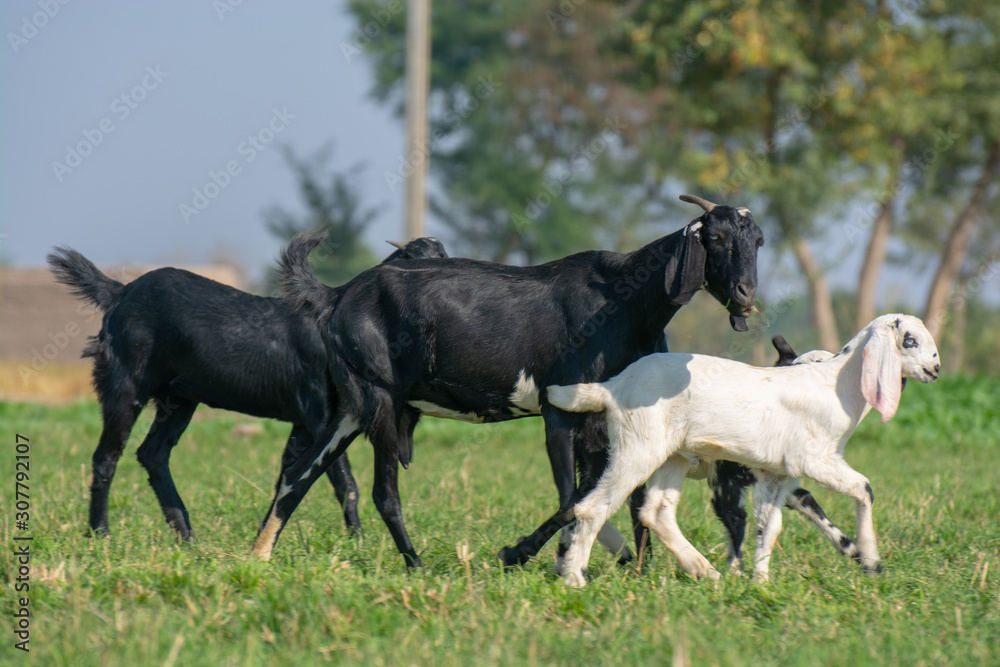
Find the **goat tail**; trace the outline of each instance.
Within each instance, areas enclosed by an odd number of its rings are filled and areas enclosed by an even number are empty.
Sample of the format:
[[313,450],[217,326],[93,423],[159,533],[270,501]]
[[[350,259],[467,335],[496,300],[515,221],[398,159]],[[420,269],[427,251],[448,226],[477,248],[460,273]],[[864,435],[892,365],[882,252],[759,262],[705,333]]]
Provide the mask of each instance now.
[[80,253],[68,247],[58,247],[46,257],[50,268],[57,281],[72,288],[72,293],[91,302],[103,311],[107,311],[120,301],[124,288],[123,284],[109,277],[102,272],[89,260]]
[[556,385],[548,387],[548,399],[551,404],[557,407],[570,412],[600,412],[605,411],[610,403],[611,394],[601,383],[585,383],[565,386]]
[[310,231],[296,234],[283,251],[280,258],[278,272],[282,288],[286,296],[296,309],[311,307],[317,310],[329,307],[336,298],[337,293],[331,288],[317,280],[308,262],[309,253],[326,239],[327,231]]

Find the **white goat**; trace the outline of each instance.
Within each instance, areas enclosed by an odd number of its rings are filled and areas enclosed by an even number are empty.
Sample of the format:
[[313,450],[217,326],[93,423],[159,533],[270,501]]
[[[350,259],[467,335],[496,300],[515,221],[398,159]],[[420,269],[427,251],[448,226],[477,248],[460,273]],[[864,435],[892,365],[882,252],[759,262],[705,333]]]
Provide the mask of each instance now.
[[693,577],[719,577],[717,570],[685,539],[676,522],[676,509],[686,474],[703,460],[730,460],[749,466],[761,482],[753,494],[758,526],[758,547],[755,556],[755,579],[767,580],[770,553],[781,529],[781,508],[802,475],[857,502],[856,539],[852,555],[867,570],[881,571],[872,519],[873,493],[868,480],[849,466],[843,458],[845,444],[863,417],[874,407],[886,423],[896,412],[904,380],[911,377],[926,383],[937,379],[940,367],[935,341],[918,317],[899,315],[883,315],[869,324],[836,355],[824,361],[781,368],[761,368],[719,358],[685,354],[655,354],[644,357],[607,382],[548,387],[548,399],[553,405],[574,412],[606,411],[610,440],[610,462],[595,489],[574,507],[577,522],[562,573],[568,585],[585,586],[584,572],[597,531],[633,490],[649,478],[650,486],[640,517]]

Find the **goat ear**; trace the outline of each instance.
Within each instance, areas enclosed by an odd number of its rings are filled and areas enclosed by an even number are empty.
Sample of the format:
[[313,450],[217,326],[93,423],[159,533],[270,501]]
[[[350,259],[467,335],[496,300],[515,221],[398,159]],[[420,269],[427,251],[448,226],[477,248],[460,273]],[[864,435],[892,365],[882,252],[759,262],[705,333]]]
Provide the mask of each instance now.
[[901,355],[894,336],[883,326],[872,331],[870,338],[863,348],[863,357],[861,377],[861,391],[866,401],[882,415],[882,423],[889,421],[895,415],[902,392]]
[[700,220],[689,225],[679,232],[679,243],[673,256],[668,259],[665,274],[665,289],[668,301],[672,305],[683,305],[688,303],[705,282],[705,267],[707,255],[701,240],[699,231],[701,224]]

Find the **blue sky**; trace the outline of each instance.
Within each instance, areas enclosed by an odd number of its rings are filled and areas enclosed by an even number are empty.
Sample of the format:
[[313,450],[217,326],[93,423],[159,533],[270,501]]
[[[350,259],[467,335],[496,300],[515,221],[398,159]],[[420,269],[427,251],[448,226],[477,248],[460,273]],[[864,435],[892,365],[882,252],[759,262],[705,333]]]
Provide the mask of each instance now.
[[[76,0],[6,0],[0,4],[0,27],[4,36],[0,61],[0,257],[16,265],[41,265],[52,245],[71,245],[98,263],[203,263],[218,259],[233,261],[255,281],[274,260],[281,244],[264,227],[262,212],[271,205],[300,210],[295,184],[279,148],[286,144],[305,157],[332,141],[335,147],[334,167],[343,170],[364,162],[367,166],[357,181],[365,203],[380,210],[365,238],[377,252],[386,239],[402,240],[402,186],[390,191],[383,174],[397,171],[404,152],[403,123],[368,98],[373,72],[364,54],[345,55],[343,46],[353,41],[354,24],[345,13],[343,1],[254,2],[235,0],[174,0],[170,2],[83,2]],[[835,234],[813,245],[835,285],[854,287],[865,244]],[[914,267],[887,267],[880,288],[888,303],[908,302],[920,310],[935,263],[917,274]],[[787,256],[777,265],[768,246],[762,255],[762,288],[804,286]],[[446,232],[430,218],[427,231],[448,240]],[[675,220],[664,231],[674,230],[687,220]]]
[[[280,243],[265,228],[261,212],[273,204],[296,210],[299,198],[279,145],[289,145],[304,157],[331,141],[335,144],[334,166],[340,170],[366,162],[360,184],[367,204],[383,206],[367,237],[373,248],[402,235],[402,187],[390,192],[381,174],[396,169],[405,142],[401,122],[367,98],[372,70],[363,57],[346,58],[340,43],[350,43],[352,26],[340,2],[219,2],[186,0],[154,3],[108,2],[59,4],[57,0],[0,3],[2,108],[0,143],[0,256],[18,265],[39,265],[53,244],[70,244],[98,263],[199,263],[218,257],[236,259],[254,277],[275,258]],[[183,204],[198,213],[184,215]]]

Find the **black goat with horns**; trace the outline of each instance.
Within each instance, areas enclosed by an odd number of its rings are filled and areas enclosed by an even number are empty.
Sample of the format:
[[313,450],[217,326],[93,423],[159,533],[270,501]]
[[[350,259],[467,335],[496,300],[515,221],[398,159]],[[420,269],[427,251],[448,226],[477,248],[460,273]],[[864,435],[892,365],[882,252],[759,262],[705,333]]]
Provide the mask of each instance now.
[[[252,295],[184,270],[171,268],[156,269],[125,285],[105,275],[78,251],[59,247],[47,258],[56,279],[105,312],[101,330],[83,354],[94,359],[93,380],[102,408],[104,428],[93,457],[89,526],[96,533],[108,533],[108,496],[116,467],[137,417],[152,398],[157,417],[137,453],[169,525],[185,540],[193,537],[189,515],[177,491],[169,467],[170,453],[187,427],[199,403],[261,417],[269,417],[293,423],[285,454],[307,447],[318,437],[329,437],[335,395],[328,371],[329,361],[314,318],[295,311],[286,300]],[[356,512],[357,487],[345,455],[330,465],[327,474],[344,509],[346,522],[355,531],[360,526]],[[427,257],[448,257],[439,240],[422,237],[399,247],[384,262]]]
[[[556,531],[573,521],[573,504],[593,486],[605,467],[608,441],[602,414],[570,414],[550,406],[538,387],[605,380],[656,348],[671,317],[703,287],[728,308],[732,328],[742,332],[755,302],[757,283],[756,257],[763,238],[748,209],[717,205],[685,194],[681,199],[701,206],[705,212],[690,224],[631,253],[588,251],[538,266],[516,267],[465,259],[404,261],[372,268],[338,289],[322,285],[312,274],[306,258],[323,236],[299,235],[284,250],[280,269],[285,290],[293,304],[307,308],[317,318],[339,404],[326,432],[306,447],[287,448],[272,503],[252,549],[258,557],[268,559],[286,522],[311,485],[362,431],[372,442],[375,458],[374,502],[408,566],[421,565],[404,526],[397,486],[398,465],[408,466],[412,453],[412,433],[422,413],[474,422],[499,421],[540,414],[545,421],[546,445],[559,496],[559,510],[530,536],[498,554],[506,566],[528,561]],[[631,498],[636,536],[643,530],[635,519],[643,497],[641,489]]]

